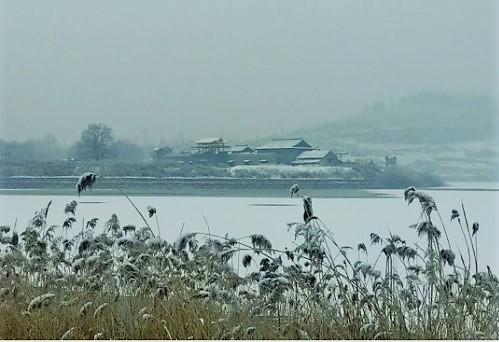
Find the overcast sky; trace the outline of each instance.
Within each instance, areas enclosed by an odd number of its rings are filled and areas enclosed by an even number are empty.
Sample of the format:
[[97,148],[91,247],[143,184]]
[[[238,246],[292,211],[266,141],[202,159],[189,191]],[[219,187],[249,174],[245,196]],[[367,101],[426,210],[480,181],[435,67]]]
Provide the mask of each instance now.
[[23,140],[51,133],[61,142],[74,143],[88,123],[103,122],[112,127],[117,136],[125,136],[136,142],[172,142],[182,137],[187,140],[210,136],[221,136],[232,141],[283,134],[299,127],[319,124],[341,116],[358,114],[367,106],[378,100],[390,101],[420,90],[494,94],[498,93],[499,6],[497,1],[398,1],[331,1],[207,1],[137,1],[1,0],[0,66],[0,134],[4,140]]

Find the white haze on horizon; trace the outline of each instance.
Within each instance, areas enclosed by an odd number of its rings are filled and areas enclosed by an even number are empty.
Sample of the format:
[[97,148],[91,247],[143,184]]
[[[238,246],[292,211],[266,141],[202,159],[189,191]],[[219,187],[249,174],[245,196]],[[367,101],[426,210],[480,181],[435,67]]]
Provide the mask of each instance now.
[[359,114],[375,101],[390,101],[421,90],[498,95],[498,3],[493,1],[327,1],[202,1],[196,2],[151,0],[144,2],[128,1],[0,0],[0,135],[5,140],[24,140],[53,134],[59,141],[70,144],[79,139],[81,131],[91,122],[102,122],[112,127],[116,135],[138,143],[158,143],[187,142],[208,136],[221,136],[230,141],[237,141],[284,135],[300,127],[311,126],[349,115]]

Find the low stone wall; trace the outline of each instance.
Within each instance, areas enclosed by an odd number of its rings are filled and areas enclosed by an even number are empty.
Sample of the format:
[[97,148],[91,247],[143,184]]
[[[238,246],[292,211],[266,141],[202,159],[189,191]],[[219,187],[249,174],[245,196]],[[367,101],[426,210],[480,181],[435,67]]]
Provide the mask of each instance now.
[[[113,188],[113,182],[117,184],[124,189],[149,189],[160,188],[166,190],[178,190],[193,189],[197,190],[210,189],[264,189],[287,188],[296,183],[303,187],[311,189],[350,189],[369,188],[370,184],[367,181],[358,179],[340,179],[328,178],[318,179],[304,178],[282,179],[227,178],[205,177],[170,177],[166,178],[146,177],[107,177],[104,179],[98,180],[93,188],[98,189],[108,189]],[[79,177],[70,176],[58,177],[37,177],[16,176],[12,177],[0,177],[0,189],[75,189]]]

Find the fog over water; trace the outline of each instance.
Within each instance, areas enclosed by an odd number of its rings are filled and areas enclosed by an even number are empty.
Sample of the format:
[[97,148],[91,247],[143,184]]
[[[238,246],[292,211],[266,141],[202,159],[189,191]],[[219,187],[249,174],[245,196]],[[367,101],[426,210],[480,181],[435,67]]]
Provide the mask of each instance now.
[[497,94],[498,26],[498,1],[272,1],[129,1],[1,0],[0,7],[0,133],[5,140],[23,140],[51,133],[62,142],[73,143],[89,122],[101,122],[112,126],[118,136],[125,136],[138,143],[183,140],[190,141],[203,136],[222,136],[231,141],[281,135],[301,127],[359,113],[374,102],[395,100],[407,94],[421,90]]

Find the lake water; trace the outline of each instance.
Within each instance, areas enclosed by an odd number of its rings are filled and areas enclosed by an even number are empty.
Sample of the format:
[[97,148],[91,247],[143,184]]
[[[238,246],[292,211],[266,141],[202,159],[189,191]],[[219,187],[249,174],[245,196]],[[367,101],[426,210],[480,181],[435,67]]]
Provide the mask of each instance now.
[[[282,197],[209,197],[181,196],[177,197],[145,196],[130,197],[156,232],[156,220],[147,216],[147,206],[156,207],[162,237],[169,241],[175,240],[181,232],[199,232],[208,233],[208,225],[212,234],[240,238],[253,234],[264,234],[276,248],[293,248],[294,232],[288,231],[287,222],[302,222],[303,207],[301,198],[287,198],[285,190]],[[409,206],[404,202],[403,190],[366,190],[366,196],[361,195],[329,198],[313,198],[313,212],[334,232],[336,241],[341,245],[351,245],[354,249],[350,252],[356,258],[356,246],[362,242],[370,246],[369,234],[373,232],[384,238],[389,236],[389,232],[399,235],[411,244],[419,241],[421,246],[425,246],[424,240],[420,240],[414,230],[407,227],[420,219],[420,208],[418,200]],[[478,236],[478,257],[482,270],[488,263],[495,273],[499,273],[499,183],[458,183],[445,188],[426,190],[436,201],[454,250],[458,247],[467,260],[466,248],[461,231],[456,221],[450,222],[451,209],[457,209],[462,213],[461,204],[463,200],[470,225],[477,221],[480,225]],[[104,228],[105,223],[114,212],[122,225],[132,224],[139,227],[144,226],[143,221],[124,196],[97,195],[90,191],[82,193],[82,197],[61,195],[36,195],[34,190],[0,195],[0,224],[13,226],[17,218],[17,230],[22,232],[35,212],[52,200],[47,224],[61,226],[66,216],[63,212],[66,203],[77,199],[76,222],[73,227],[75,231],[81,229],[82,223],[95,217],[100,218],[95,232],[100,233]],[[368,255],[371,261],[376,260],[379,248]],[[439,217],[434,215],[433,220],[441,229]],[[447,242],[442,235],[442,245],[447,249]]]

